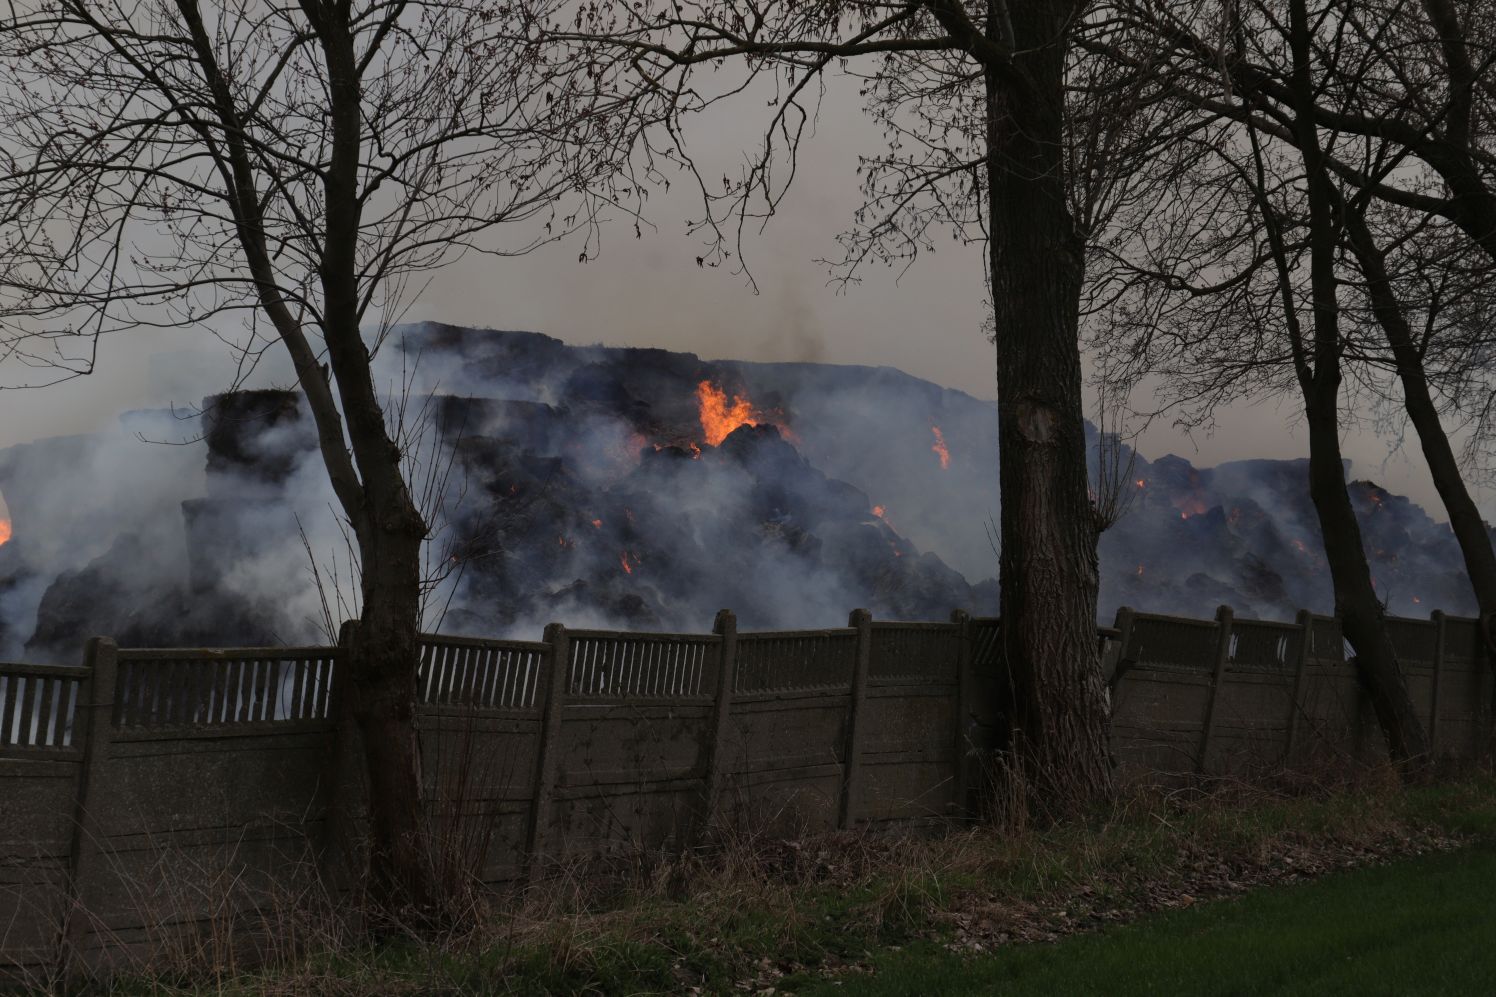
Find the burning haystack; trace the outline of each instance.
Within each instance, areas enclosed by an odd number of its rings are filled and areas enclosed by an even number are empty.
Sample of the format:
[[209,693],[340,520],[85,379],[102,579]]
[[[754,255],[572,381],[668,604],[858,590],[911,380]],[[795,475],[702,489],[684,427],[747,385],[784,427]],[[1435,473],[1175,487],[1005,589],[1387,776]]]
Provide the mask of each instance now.
[[[746,629],[827,626],[860,604],[883,618],[944,619],[955,606],[986,614],[997,608],[992,526],[998,516],[995,406],[886,368],[716,361],[660,350],[576,347],[536,334],[424,325],[405,329],[385,359],[389,384],[409,383],[410,475],[432,522],[427,627],[472,634],[533,636],[547,620],[638,629],[703,630],[719,607],[733,607]],[[319,639],[351,610],[357,572],[337,524],[309,421],[293,392],[259,391],[209,397],[195,423],[160,413],[131,413],[116,432],[35,442],[0,452],[0,482],[16,535],[0,542],[0,635],[10,655],[67,660],[88,633],[110,633],[135,644],[300,642]],[[1223,601],[1245,616],[1289,618],[1297,608],[1330,609],[1330,588],[1302,461],[1243,461],[1200,470],[1177,456],[1152,461],[1133,455],[1130,512],[1101,538],[1101,619],[1120,606],[1204,617]],[[1416,506],[1366,482],[1352,483],[1378,586],[1394,613],[1472,609],[1454,538]],[[181,437],[186,426],[191,446],[152,446],[137,439]]]

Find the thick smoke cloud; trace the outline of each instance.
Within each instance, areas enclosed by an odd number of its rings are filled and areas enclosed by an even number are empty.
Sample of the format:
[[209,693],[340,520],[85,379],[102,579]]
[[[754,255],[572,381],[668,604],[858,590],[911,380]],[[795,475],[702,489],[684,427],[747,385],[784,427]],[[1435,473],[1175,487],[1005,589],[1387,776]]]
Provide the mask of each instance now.
[[[733,608],[746,629],[837,626],[855,605],[883,618],[942,619],[955,607],[995,612],[996,416],[993,404],[884,368],[704,361],[690,353],[567,346],[549,337],[421,325],[398,332],[380,355],[379,377],[402,412],[413,488],[431,524],[425,626],[447,632],[534,637],[550,619],[580,626],[703,631],[718,608]],[[357,567],[302,406],[292,393],[268,391],[208,399],[201,418],[184,420],[168,412],[133,413],[101,433],[42,441],[0,451],[0,484],[14,517],[14,539],[0,548],[0,633],[6,657],[73,661],[85,636],[106,632],[129,644],[264,644],[321,641],[357,608]],[[1302,461],[1248,461],[1201,469],[1178,457],[1134,457],[1128,515],[1101,539],[1102,621],[1120,605],[1203,617],[1224,601],[1246,616],[1287,618],[1300,606],[1329,611],[1330,590]],[[1412,504],[1364,481],[1352,484],[1380,593],[1394,613],[1469,612],[1471,601],[1450,532]],[[713,448],[702,426],[698,386],[704,381],[756,415]],[[195,441],[177,447],[141,442],[140,438]]]

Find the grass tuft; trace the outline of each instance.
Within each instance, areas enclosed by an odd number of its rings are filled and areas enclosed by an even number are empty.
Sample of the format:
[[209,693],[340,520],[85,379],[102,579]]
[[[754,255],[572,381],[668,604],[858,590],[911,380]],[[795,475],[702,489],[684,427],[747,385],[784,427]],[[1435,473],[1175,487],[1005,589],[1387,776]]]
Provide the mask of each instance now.
[[[565,870],[523,893],[474,905],[466,923],[436,938],[416,936],[368,945],[326,903],[317,907],[328,922],[277,915],[298,927],[297,943],[270,947],[258,969],[206,964],[161,975],[144,970],[111,981],[108,992],[154,994],[340,994],[816,992],[823,983],[854,980],[866,992],[943,992],[935,986],[911,989],[924,973],[947,973],[951,987],[1009,985],[989,963],[1035,974],[1043,953],[1078,946],[1068,958],[1113,958],[1094,946],[1120,926],[1157,911],[1189,913],[1229,907],[1205,902],[1421,854],[1431,870],[1460,859],[1432,854],[1496,840],[1496,777],[1476,774],[1409,789],[1382,777],[1325,785],[1301,782],[1267,788],[1220,780],[1177,790],[1136,787],[1105,812],[1051,827],[964,826],[937,833],[847,833],[783,836],[724,829],[711,848],[682,857],[621,863],[602,874],[594,867]],[[1059,947],[1017,944],[1061,940]],[[1496,850],[1481,853],[1496,868]]]

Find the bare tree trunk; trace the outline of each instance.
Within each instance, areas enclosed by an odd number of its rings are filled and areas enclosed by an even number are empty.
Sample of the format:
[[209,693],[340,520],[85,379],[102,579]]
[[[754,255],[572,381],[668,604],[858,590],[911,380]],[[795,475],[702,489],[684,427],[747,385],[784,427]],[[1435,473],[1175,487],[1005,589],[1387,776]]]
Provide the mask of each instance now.
[[1318,516],[1334,589],[1335,613],[1340,619],[1345,637],[1353,646],[1358,677],[1370,696],[1393,761],[1404,762],[1427,756],[1428,747],[1423,725],[1413,709],[1406,683],[1385,625],[1384,611],[1377,597],[1365,556],[1362,538],[1345,483],[1339,440],[1338,373],[1331,383],[1320,383],[1315,392],[1305,395],[1310,437],[1310,491]]
[[304,4],[327,59],[332,154],[324,175],[327,234],[321,269],[324,343],[362,485],[356,507],[347,510],[360,549],[362,615],[348,658],[354,715],[364,739],[368,777],[371,833],[371,899],[388,913],[410,909],[426,914],[440,893],[429,851],[417,732],[414,723],[420,613],[420,548],[428,530],[405,483],[399,446],[392,438],[373,380],[370,354],[361,334],[357,249],[361,214],[359,171],[363,102],[352,27],[342,6]]
[[1392,350],[1403,392],[1405,409],[1416,431],[1433,481],[1449,516],[1478,603],[1483,633],[1489,646],[1496,640],[1496,554],[1482,517],[1467,488],[1428,385],[1423,360],[1415,344],[1414,335],[1396,295],[1381,254],[1360,210],[1353,206],[1344,211],[1350,242],[1367,283],[1374,312]]
[[1000,605],[1003,655],[1011,683],[1010,748],[1027,782],[1031,807],[1048,816],[1063,816],[1109,798],[1114,788],[1107,739],[1107,715],[1096,634],[1098,532],[1088,493],[1077,322],[1085,249],[1066,205],[1062,156],[1065,4],[1031,3],[1010,7],[1017,64],[1031,84],[1029,93],[1016,93],[988,70],[990,258],[997,366],[1001,499]]
[[407,533],[393,532],[374,538],[378,552],[363,551],[362,562],[376,570],[366,569],[362,589],[363,613],[349,650],[351,708],[364,742],[370,804],[370,895],[376,906],[389,912],[404,910],[429,911],[436,901],[433,856],[429,854],[421,764],[415,724],[417,633],[412,621],[418,619],[418,591],[408,580],[419,557],[420,539]]
[[[1413,708],[1375,592],[1360,533],[1346,486],[1339,442],[1339,402],[1341,347],[1335,263],[1339,247],[1334,214],[1335,192],[1325,167],[1313,115],[1314,90],[1311,67],[1309,23],[1305,0],[1290,0],[1290,45],[1293,56],[1292,86],[1297,103],[1296,140],[1304,163],[1308,191],[1314,363],[1312,373],[1300,362],[1299,377],[1310,433],[1310,489],[1320,523],[1334,588],[1336,613],[1341,619],[1344,634],[1355,650],[1358,675],[1371,698],[1394,761],[1405,762],[1427,756],[1428,746],[1422,725]],[[1296,354],[1304,354],[1302,339],[1297,336]]]

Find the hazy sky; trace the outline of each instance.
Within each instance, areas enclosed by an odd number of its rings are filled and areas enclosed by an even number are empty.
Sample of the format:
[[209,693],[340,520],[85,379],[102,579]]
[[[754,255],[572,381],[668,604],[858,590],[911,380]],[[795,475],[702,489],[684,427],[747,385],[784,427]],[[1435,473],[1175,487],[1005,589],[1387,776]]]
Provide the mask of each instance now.
[[[984,339],[980,248],[946,243],[898,279],[894,271],[871,267],[855,287],[828,286],[825,268],[813,261],[840,252],[834,237],[847,226],[858,203],[856,154],[877,150],[878,135],[850,98],[834,94],[823,107],[816,134],[805,147],[795,187],[763,234],[750,235],[746,248],[760,291],[754,295],[741,275],[696,267],[701,242],[686,232],[685,219],[701,213],[693,186],[684,181],[649,203],[649,218],[657,227],[636,241],[626,223],[606,229],[601,257],[579,264],[577,244],[562,243],[519,258],[467,257],[436,276],[409,313],[409,318],[544,332],[572,343],[663,347],[716,358],[817,361],[891,366],[986,399],[995,397],[993,347]],[[100,374],[39,392],[0,392],[0,445],[93,428],[122,409],[194,402],[227,384],[233,373],[223,348],[200,333],[154,333],[147,336],[120,336],[101,346]],[[1306,433],[1290,428],[1291,406],[1260,405],[1227,412],[1213,436],[1189,436],[1164,424],[1153,426],[1138,445],[1149,459],[1175,452],[1202,466],[1238,458],[1306,456]],[[1345,441],[1356,474],[1419,500],[1436,518],[1444,519],[1415,443],[1393,454],[1389,443],[1370,434],[1354,434]],[[761,100],[692,132],[693,146],[707,164],[737,173],[738,151],[756,141],[754,117],[765,113]],[[1493,495],[1478,493],[1482,507],[1492,519]]]

